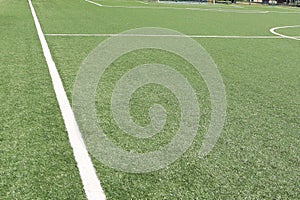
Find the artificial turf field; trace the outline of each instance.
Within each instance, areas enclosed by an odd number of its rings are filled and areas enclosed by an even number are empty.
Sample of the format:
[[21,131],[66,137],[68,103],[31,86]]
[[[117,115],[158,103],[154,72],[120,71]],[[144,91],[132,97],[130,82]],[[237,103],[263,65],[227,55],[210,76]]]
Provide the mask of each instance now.
[[[165,88],[157,85],[146,85],[135,92],[130,102],[130,112],[136,123],[145,126],[150,122],[148,111],[150,104],[159,103],[168,111],[167,122],[162,132],[152,138],[141,140],[123,134],[114,121],[110,109],[110,97],[116,81],[127,71],[137,65],[156,62],[171,66],[186,77],[196,92],[201,113],[198,131],[192,146],[177,160],[164,169],[148,173],[135,174],[114,170],[91,157],[107,199],[299,199],[300,171],[300,92],[300,41],[286,38],[218,38],[204,37],[193,39],[203,46],[215,62],[221,75],[226,88],[227,112],[224,128],[214,149],[203,159],[199,158],[198,153],[209,124],[211,111],[209,93],[203,80],[185,60],[171,53],[150,49],[136,51],[120,56],[102,76],[97,89],[96,105],[99,124],[110,139],[119,146],[129,151],[138,152],[152,151],[166,144],[176,132],[180,118],[177,98]],[[0,101],[0,199],[85,199],[85,195],[57,102],[41,47],[27,1],[13,0],[8,1],[0,0]],[[294,25],[300,25],[300,8],[277,7],[254,5],[184,5],[130,1],[94,1],[104,6],[99,6],[80,0],[32,0],[35,9],[70,102],[72,102],[72,91],[78,69],[85,58],[97,45],[109,37],[97,36],[58,36],[46,34],[115,34],[131,29],[145,27],[158,27],[172,29],[188,35],[217,36],[274,36],[269,30],[274,27]],[[278,33],[290,36],[300,36],[300,27],[276,30]]]

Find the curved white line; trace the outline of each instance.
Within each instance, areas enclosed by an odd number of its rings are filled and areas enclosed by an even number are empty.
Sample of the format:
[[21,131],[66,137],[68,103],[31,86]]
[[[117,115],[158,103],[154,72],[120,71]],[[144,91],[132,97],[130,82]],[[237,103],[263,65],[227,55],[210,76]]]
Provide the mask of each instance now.
[[294,26],[289,26],[275,27],[270,29],[270,32],[273,33],[273,34],[284,38],[296,40],[300,40],[300,38],[296,36],[289,36],[281,34],[276,32],[275,30],[287,28],[291,28],[300,27],[300,25],[292,25]]

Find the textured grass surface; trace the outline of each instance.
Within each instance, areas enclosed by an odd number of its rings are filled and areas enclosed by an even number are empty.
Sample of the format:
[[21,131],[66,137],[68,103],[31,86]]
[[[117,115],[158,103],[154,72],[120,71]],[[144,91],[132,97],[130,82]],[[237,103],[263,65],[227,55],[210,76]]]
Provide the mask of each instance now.
[[[100,124],[111,139],[124,149],[140,152],[150,151],[158,148],[169,141],[178,125],[178,110],[176,98],[164,88],[153,85],[144,86],[134,94],[131,100],[131,113],[136,123],[144,125],[150,122],[147,113],[149,105],[160,102],[168,111],[168,122],[163,132],[149,140],[139,140],[126,136],[119,130],[111,116],[110,105],[110,96],[115,82],[126,71],[139,64],[153,62],[167,64],[179,71],[186,77],[197,92],[201,113],[198,133],[193,145],[181,158],[167,168],[147,174],[129,174],[113,170],[92,159],[108,199],[281,199],[299,199],[300,170],[300,138],[299,134],[300,98],[299,94],[300,82],[300,42],[286,39],[196,39],[208,51],[216,63],[225,84],[228,104],[225,127],[216,146],[206,159],[198,159],[198,152],[209,122],[210,106],[207,89],[202,79],[196,76],[193,68],[182,59],[172,54],[154,50],[147,50],[132,52],[119,58],[105,73],[99,84],[96,103]],[[11,5],[1,2],[3,6],[0,22],[8,29],[0,30],[7,39],[1,41],[1,75],[1,113],[1,170],[0,195],[8,199],[14,198],[31,199],[39,198],[76,199],[83,198],[83,191],[51,86],[50,80],[32,20],[26,3],[15,2]],[[266,14],[249,14],[163,9],[131,9],[98,7],[80,0],[72,1],[37,1],[33,2],[39,17],[44,33],[117,33],[129,29],[141,27],[159,27],[175,29],[186,34],[205,35],[271,35],[269,29],[276,26],[295,25],[299,23],[299,14],[270,13]],[[105,38],[99,37],[46,37],[70,100],[77,71],[84,58]],[[260,6],[237,8],[223,6],[227,9],[283,10],[285,9]],[[98,1],[103,4],[148,6],[136,2]],[[300,33],[296,31],[279,30],[294,35]],[[23,24],[27,19],[28,25],[24,28]],[[11,14],[13,9],[15,14],[14,19]],[[154,4],[150,6],[167,6]],[[211,9],[216,7],[204,6]]]
[[299,36],[300,32],[300,27],[291,27],[289,28],[285,28],[276,30],[277,33],[283,34],[289,36]]
[[1,35],[0,44],[0,72],[1,76],[0,81],[0,165],[0,199],[84,199],[84,194],[80,179],[72,153],[52,87],[50,79],[29,9],[26,1],[0,1],[0,31]]

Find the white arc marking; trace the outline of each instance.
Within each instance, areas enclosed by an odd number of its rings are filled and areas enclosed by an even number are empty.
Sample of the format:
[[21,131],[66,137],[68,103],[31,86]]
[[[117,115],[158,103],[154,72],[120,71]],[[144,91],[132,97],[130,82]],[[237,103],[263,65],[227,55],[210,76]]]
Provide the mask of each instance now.
[[276,32],[275,30],[287,28],[291,28],[300,27],[300,25],[295,25],[293,26],[289,26],[275,27],[270,29],[270,32],[273,33],[273,34],[281,37],[284,38],[296,40],[300,40],[300,38],[297,36],[289,36],[281,34]]

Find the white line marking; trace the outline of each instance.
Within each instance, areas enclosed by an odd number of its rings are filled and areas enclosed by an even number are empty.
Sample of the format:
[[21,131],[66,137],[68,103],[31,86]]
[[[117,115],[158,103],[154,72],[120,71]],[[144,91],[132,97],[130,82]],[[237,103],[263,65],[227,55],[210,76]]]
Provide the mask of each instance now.
[[123,5],[118,6],[102,5],[97,3],[90,0],[84,0],[87,2],[94,4],[98,6],[112,8],[119,8],[138,9],[166,9],[185,10],[204,11],[224,12],[232,13],[251,14],[263,14],[270,13],[289,14],[300,14],[300,12],[292,12],[278,11],[274,11],[256,10],[239,10],[216,8],[211,9],[205,8],[201,8],[197,7],[191,8],[171,7],[162,7],[144,6],[121,6]]
[[97,4],[97,3],[90,0],[85,0],[86,2],[94,4],[98,6],[112,8],[120,8],[137,9],[167,9],[184,10],[189,10],[202,11],[206,11],[223,12],[237,13],[250,14],[263,14],[268,13],[271,11],[267,11],[249,10],[239,10],[221,9],[214,9],[200,8],[194,7],[196,8],[189,8],[171,7],[162,7],[144,6],[114,6]]
[[285,7],[279,6],[275,8],[278,8],[276,9],[290,10],[294,11],[300,8],[294,7]]
[[143,4],[149,4],[147,2],[141,1],[136,1]]
[[51,55],[49,48],[43,33],[35,11],[33,6],[30,0],[28,0],[29,5],[33,18],[39,38],[45,58],[47,63],[53,86],[56,96],[62,115],[68,134],[70,144],[73,150],[74,157],[77,163],[77,165],[84,188],[87,199],[92,200],[105,200],[106,198],[99,181],[85,145],[83,141],[82,136],[80,132],[73,112],[64,89],[63,85],[56,67]]
[[194,8],[184,8],[188,10],[201,11],[210,11],[221,12],[236,13],[251,14],[265,14],[270,12],[271,11],[266,11],[250,10],[241,10],[225,9],[220,8],[216,9],[210,9]]
[[[200,2],[194,1],[196,2],[188,1],[176,1],[178,2],[174,1],[160,1],[157,3],[161,4],[172,5],[187,5],[204,6],[211,6],[209,3],[205,2]],[[220,7],[225,8],[225,7],[229,8],[227,7],[231,7],[244,8],[242,7],[237,5],[231,4],[224,5],[220,4],[218,5],[214,4],[213,6],[216,7]]]
[[88,0],[85,0],[85,1],[93,4],[101,7],[102,6],[104,5]]
[[300,14],[300,12],[291,12],[277,11],[270,11],[268,12],[273,13],[286,14]]
[[135,34],[45,34],[45,36],[49,36],[66,37],[112,37],[116,36],[123,37],[182,37],[201,38],[215,38],[242,39],[279,39],[283,37],[278,36],[239,36],[213,35],[185,35],[187,36],[179,35],[155,35]]
[[300,38],[297,36],[289,36],[281,34],[276,32],[275,30],[287,28],[291,28],[300,27],[300,25],[295,25],[293,26],[289,26],[275,27],[270,29],[270,32],[273,33],[273,34],[281,37],[284,38],[296,40],[300,40]]
[[244,8],[244,7],[236,5],[232,5],[232,7],[240,8]]

